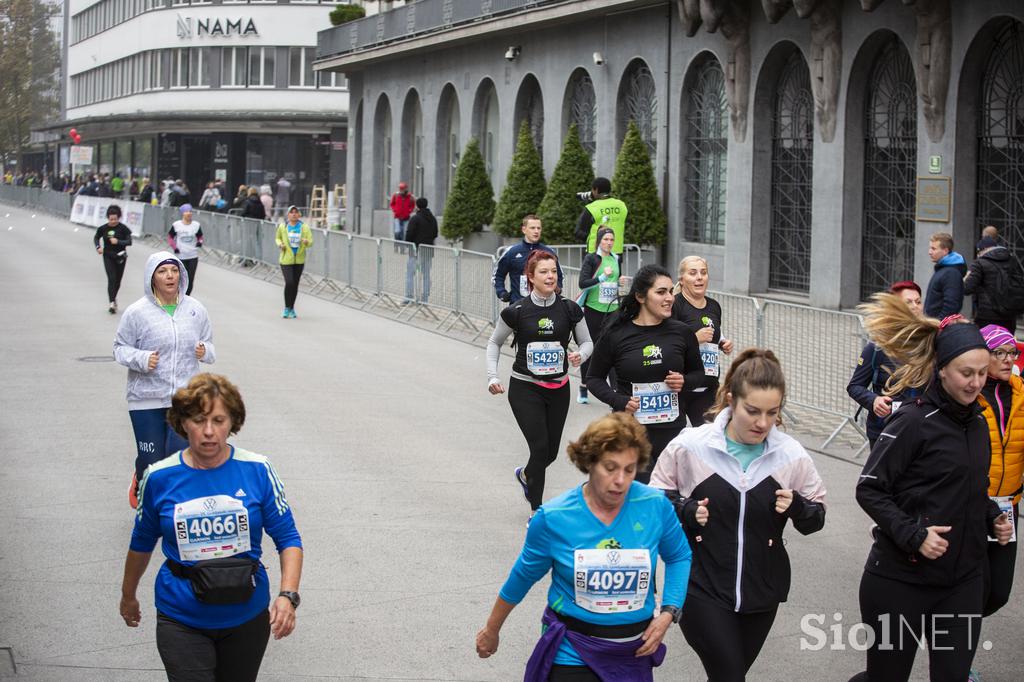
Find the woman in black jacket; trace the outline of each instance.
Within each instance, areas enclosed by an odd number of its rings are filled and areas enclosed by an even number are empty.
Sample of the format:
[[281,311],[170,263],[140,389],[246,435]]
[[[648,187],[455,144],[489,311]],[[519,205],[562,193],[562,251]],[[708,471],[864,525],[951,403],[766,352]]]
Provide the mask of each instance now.
[[919,641],[928,645],[931,680],[967,680],[979,639],[983,596],[983,575],[989,533],[1005,545],[1014,528],[987,494],[990,447],[988,427],[977,400],[986,379],[989,363],[988,348],[978,329],[953,315],[942,322],[916,316],[897,295],[876,293],[872,303],[863,306],[866,328],[879,347],[899,365],[887,386],[892,394],[924,386],[924,393],[910,404],[904,404],[888,421],[871,452],[856,489],[857,501],[877,525],[860,587],[862,622],[875,633],[867,653],[867,671],[852,679],[893,682],[909,679]]
[[251,186],[248,190],[248,196],[242,207],[243,209],[242,216],[259,220],[264,220],[267,218],[265,208],[259,196],[258,188]]

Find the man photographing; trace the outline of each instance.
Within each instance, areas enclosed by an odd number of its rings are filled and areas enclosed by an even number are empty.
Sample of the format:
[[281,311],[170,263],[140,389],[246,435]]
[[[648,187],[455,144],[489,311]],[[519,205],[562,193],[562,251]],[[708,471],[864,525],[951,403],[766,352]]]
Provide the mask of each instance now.
[[623,252],[625,223],[628,211],[626,205],[622,200],[611,197],[611,183],[606,177],[596,177],[593,182],[590,194],[590,201],[586,206],[578,221],[575,236],[578,242],[586,241],[588,254],[596,251],[596,236],[599,228],[606,227],[612,229],[615,239],[612,251],[620,260]]

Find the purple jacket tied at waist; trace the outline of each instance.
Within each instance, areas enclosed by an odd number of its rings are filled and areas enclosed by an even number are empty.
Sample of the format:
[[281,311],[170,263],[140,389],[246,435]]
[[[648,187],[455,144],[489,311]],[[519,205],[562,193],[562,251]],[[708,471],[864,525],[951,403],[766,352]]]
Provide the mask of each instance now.
[[542,621],[546,629],[537,644],[527,664],[524,682],[547,682],[557,653],[564,637],[568,637],[574,649],[587,666],[604,682],[653,682],[653,668],[661,665],[666,655],[666,647],[663,642],[652,655],[637,658],[634,653],[642,644],[642,640],[619,642],[593,637],[570,630],[559,620],[554,612],[548,607],[544,612]]

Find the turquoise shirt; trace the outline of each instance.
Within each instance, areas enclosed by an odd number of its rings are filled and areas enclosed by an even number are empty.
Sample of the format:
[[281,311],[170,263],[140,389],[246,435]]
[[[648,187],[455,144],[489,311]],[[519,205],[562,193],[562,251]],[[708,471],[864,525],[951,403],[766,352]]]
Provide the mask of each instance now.
[[727,449],[729,454],[738,460],[743,471],[746,471],[750,464],[764,453],[766,442],[751,445],[738,442],[733,440],[726,436]]

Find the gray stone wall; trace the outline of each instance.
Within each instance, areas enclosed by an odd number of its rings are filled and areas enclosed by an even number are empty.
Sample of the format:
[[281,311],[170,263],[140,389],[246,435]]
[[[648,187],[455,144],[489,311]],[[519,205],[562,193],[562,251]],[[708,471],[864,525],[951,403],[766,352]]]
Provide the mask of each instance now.
[[[703,26],[688,38],[674,2],[548,28],[531,28],[525,20],[521,31],[376,62],[349,72],[352,120],[349,144],[350,212],[357,212],[361,231],[388,234],[385,200],[409,166],[410,144],[403,144],[404,104],[417,99],[422,113],[424,182],[420,189],[440,214],[445,191],[442,137],[437,131],[442,91],[450,83],[457,99],[459,148],[481,131],[481,84],[494,82],[500,115],[493,180],[496,196],[500,194],[514,149],[517,96],[526,78],[535,76],[543,98],[543,161],[548,176],[557,162],[566,125],[567,84],[573,71],[583,67],[593,80],[598,106],[595,172],[611,177],[620,142],[619,89],[630,61],[641,58],[652,71],[657,87],[657,148],[655,168],[669,222],[669,240],[662,257],[672,270],[683,255],[698,254],[707,258],[714,288],[740,293],[764,293],[768,289],[771,200],[772,112],[776,84],[785,55],[795,47],[806,60],[816,88],[830,78],[813,37],[814,18],[800,18],[792,7],[776,24],[769,23],[759,0],[750,2],[748,112],[745,136],[728,135],[726,229],[725,246],[683,241],[686,90],[693,65],[708,51],[731,72],[728,29],[710,33]],[[818,307],[852,307],[859,299],[863,210],[865,92],[875,58],[885,36],[897,36],[919,69],[922,57],[916,8],[889,0],[867,13],[858,1],[837,2],[841,37],[830,45],[841,58],[832,79],[839,94],[834,105],[834,137],[826,142],[819,121],[815,121],[810,292],[795,297]],[[945,110],[943,135],[933,140],[918,84],[917,175],[928,176],[929,156],[942,156],[941,175],[953,177],[953,223],[917,223],[914,279],[924,287],[933,269],[926,255],[928,235],[941,229],[953,232],[959,250],[970,259],[980,226],[975,225],[974,178],[978,85],[994,27],[1008,17],[1024,21],[1024,5],[1016,0],[953,1],[946,96],[936,106]],[[386,100],[391,111],[391,187],[380,187],[379,138],[374,122],[379,104]],[[930,58],[934,68],[942,69],[943,46],[936,40]],[[522,48],[514,62],[503,57],[510,45]],[[593,52],[602,53],[604,64],[594,64]],[[918,9],[942,3],[918,0]]]

